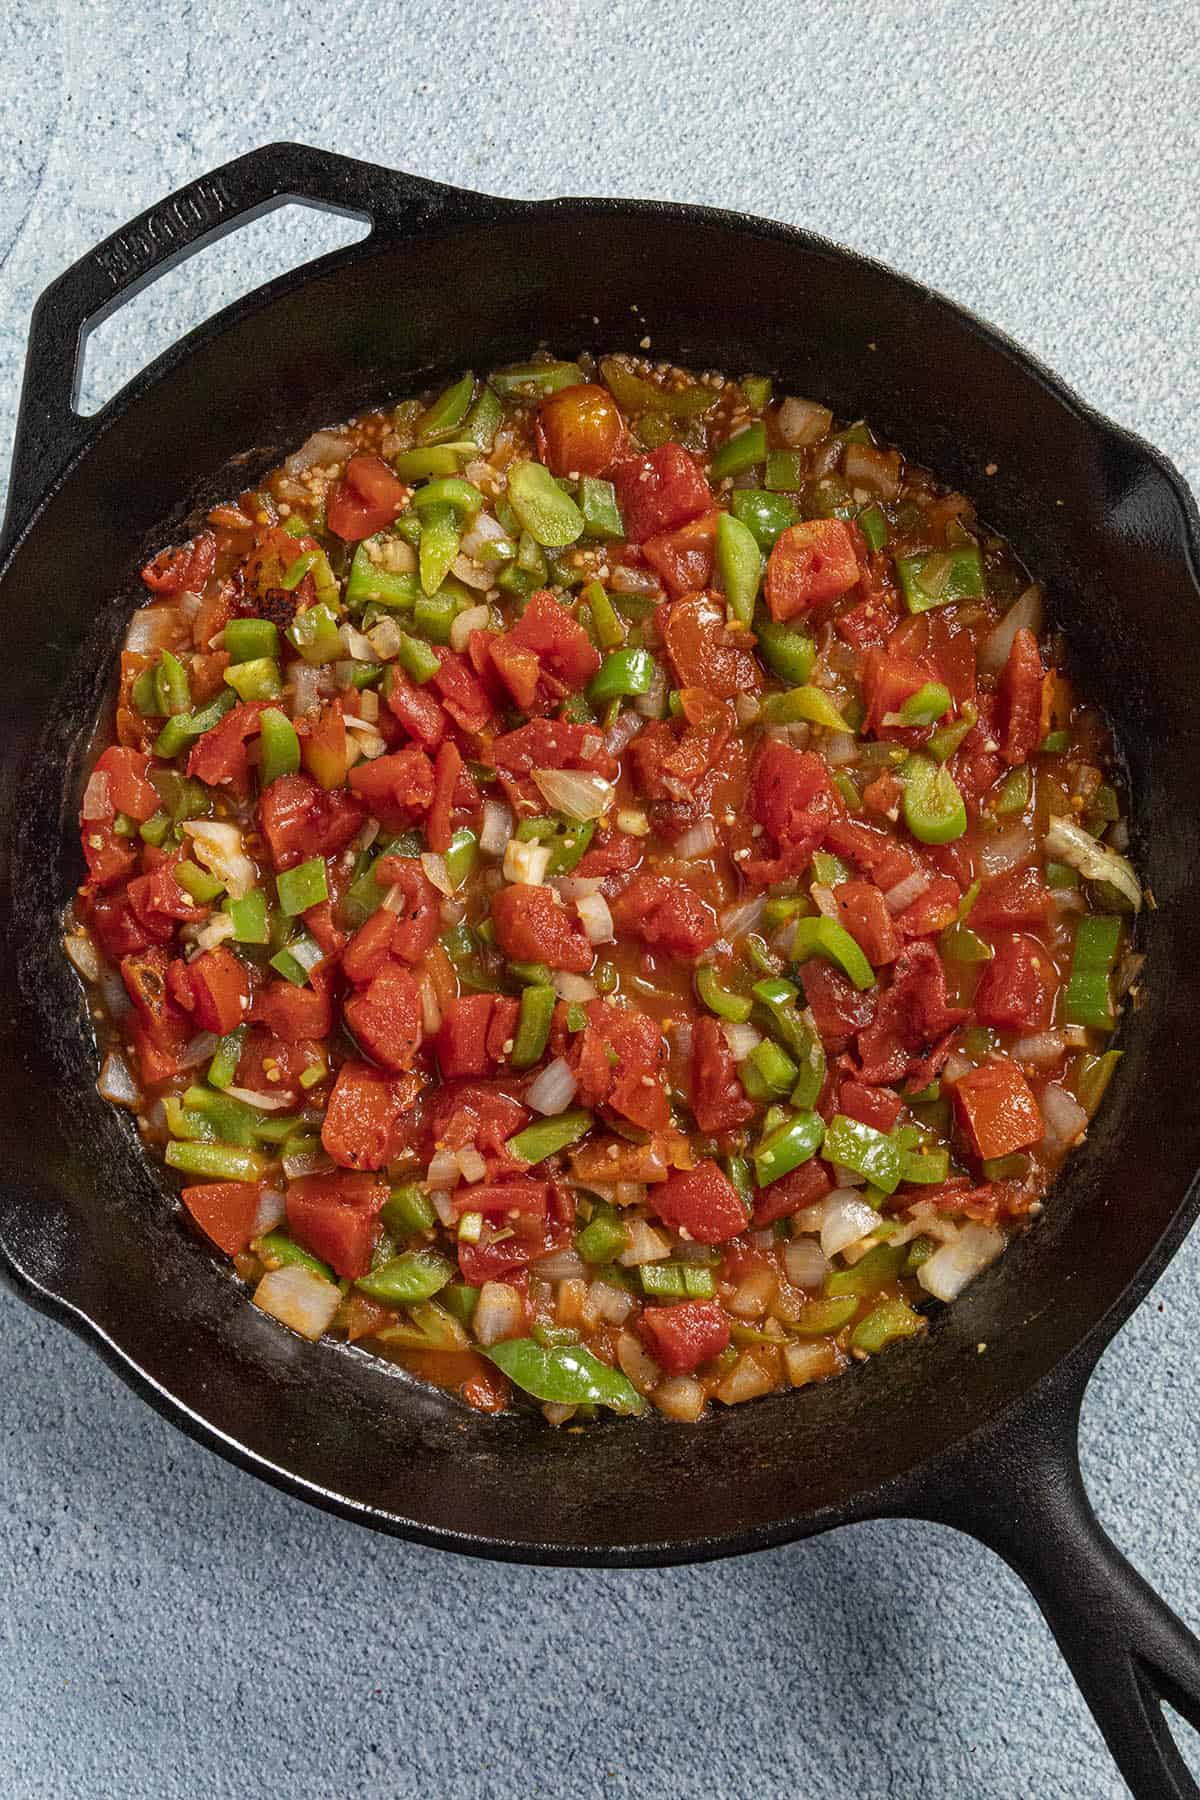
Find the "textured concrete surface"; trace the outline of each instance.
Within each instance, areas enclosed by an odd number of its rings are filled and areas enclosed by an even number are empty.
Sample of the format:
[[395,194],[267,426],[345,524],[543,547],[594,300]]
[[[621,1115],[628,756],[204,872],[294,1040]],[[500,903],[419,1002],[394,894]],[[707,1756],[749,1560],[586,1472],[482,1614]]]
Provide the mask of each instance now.
[[[192,1445],[141,1405],[77,1340],[0,1293],[0,1787],[15,1797],[285,1796],[770,1795],[1106,1800],[1124,1790],[1031,1602],[999,1562],[966,1540],[916,1524],[870,1525],[801,1547],[695,1571],[616,1574],[529,1571],[471,1564],[379,1540],[281,1497]],[[1183,1],[1090,4],[816,0],[802,10],[681,3],[397,5],[94,0],[87,6],[8,0],[0,142],[0,468],[7,468],[26,316],[37,293],[69,260],[170,188],[256,143],[291,136],[502,193],[611,192],[730,204],[810,225],[932,281],[1022,338],[1099,406],[1146,433],[1200,483],[1194,355],[1198,305],[1195,11]],[[1192,1388],[1200,1320],[1200,1239],[1193,1239],[1101,1365],[1083,1416],[1084,1471],[1103,1522],[1174,1606],[1200,1624],[1200,1559],[1191,1530],[1200,1464]],[[175,273],[108,326],[90,350],[84,397],[95,405],[173,335],[255,281],[326,244],[329,222],[288,212]]]

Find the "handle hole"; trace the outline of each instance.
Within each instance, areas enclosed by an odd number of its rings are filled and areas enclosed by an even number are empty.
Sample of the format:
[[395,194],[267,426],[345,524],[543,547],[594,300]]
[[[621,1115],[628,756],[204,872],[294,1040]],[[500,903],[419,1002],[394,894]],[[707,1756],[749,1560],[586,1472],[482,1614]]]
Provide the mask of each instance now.
[[97,412],[149,362],[206,318],[265,283],[305,263],[364,238],[371,229],[370,219],[325,211],[291,201],[201,248],[119,305],[113,313],[85,335],[81,346],[75,410],[85,418]]
[[1167,1702],[1162,1701],[1163,1715],[1177,1747],[1194,1778],[1200,1783],[1200,1732]]

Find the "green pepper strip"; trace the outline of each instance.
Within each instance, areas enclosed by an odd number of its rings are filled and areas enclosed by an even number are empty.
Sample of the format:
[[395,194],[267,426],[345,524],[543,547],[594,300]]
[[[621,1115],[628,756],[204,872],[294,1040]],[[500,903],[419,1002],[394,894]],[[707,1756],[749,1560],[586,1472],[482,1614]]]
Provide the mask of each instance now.
[[901,1297],[893,1297],[883,1301],[865,1318],[858,1323],[851,1334],[851,1346],[868,1354],[876,1354],[895,1340],[920,1334],[926,1328],[923,1319]]
[[760,1102],[776,1100],[787,1094],[799,1075],[797,1066],[781,1047],[765,1038],[755,1047],[738,1067],[738,1073],[744,1089],[750,1099]]
[[299,1266],[332,1282],[336,1279],[331,1267],[298,1245],[283,1231],[275,1231],[264,1235],[256,1241],[254,1247],[261,1261],[269,1268],[277,1268],[283,1266]]
[[627,1227],[615,1213],[606,1210],[597,1212],[576,1238],[576,1250],[584,1261],[590,1264],[606,1264],[613,1261],[626,1247],[628,1236]]
[[971,544],[946,551],[939,551],[896,558],[896,569],[908,612],[915,614],[968,599],[980,598],[984,591],[982,562],[978,546]]
[[222,1090],[233,1084],[247,1031],[247,1026],[240,1026],[221,1038],[209,1066],[206,1079],[214,1089]]
[[635,697],[646,693],[653,684],[656,671],[655,660],[649,651],[637,647],[612,651],[607,655],[588,688],[588,698],[596,706],[621,697]]
[[583,599],[589,608],[597,642],[602,650],[612,650],[623,643],[625,638],[625,626],[613,607],[607,592],[599,582],[591,582],[584,590]]
[[826,1129],[824,1155],[826,1159],[861,1174],[886,1194],[892,1193],[901,1181],[902,1158],[900,1149],[891,1137],[846,1115],[835,1114]]
[[277,626],[269,620],[254,618],[236,618],[229,621],[224,630],[224,646],[230,657],[231,662],[236,664],[263,659],[276,659],[279,654],[279,632]]
[[558,994],[552,986],[527,986],[522,992],[513,1048],[509,1059],[512,1067],[518,1070],[528,1069],[538,1062],[544,1053],[549,1036]]
[[1121,930],[1121,919],[1115,915],[1093,914],[1081,918],[1078,925],[1069,978],[1064,996],[1064,1014],[1068,1023],[1105,1031],[1112,1031],[1115,1021],[1110,986],[1110,976],[1116,956]]
[[454,1274],[453,1264],[432,1250],[416,1250],[391,1258],[355,1282],[356,1287],[371,1298],[400,1305],[411,1305],[430,1299],[444,1287]]
[[405,633],[401,633],[397,659],[404,670],[415,683],[423,686],[436,675],[440,667],[440,660],[434,650],[427,644]]
[[812,638],[798,631],[766,619],[760,619],[754,627],[763,659],[775,674],[788,683],[801,687],[808,683],[816,658],[816,644]]
[[507,1151],[516,1160],[532,1166],[577,1142],[592,1128],[593,1114],[580,1109],[574,1109],[555,1116],[534,1122],[506,1142]]
[[757,542],[748,527],[729,512],[722,511],[718,516],[716,536],[716,564],[727,602],[736,619],[743,625],[751,624],[762,575],[762,557]]
[[812,685],[803,685],[784,692],[769,695],[763,703],[761,716],[769,724],[785,724],[803,721],[832,731],[849,732],[851,727],[824,690]]
[[838,966],[861,991],[875,984],[875,973],[858,943],[844,927],[823,915],[801,918],[797,925],[791,948],[791,957],[798,965],[818,955]]
[[215,727],[236,702],[234,692],[226,690],[220,694],[204,708],[189,715],[179,714],[169,718],[155,741],[154,753],[169,761],[194,739]]
[[166,1146],[165,1159],[168,1165],[186,1174],[197,1176],[208,1181],[227,1181],[256,1182],[262,1179],[268,1165],[265,1158],[254,1151],[219,1142],[204,1143],[188,1141],[172,1141]]
[[735,433],[723,443],[713,455],[710,466],[711,480],[718,481],[744,473],[766,460],[767,448],[765,423],[757,421]]
[[260,783],[263,789],[282,776],[297,773],[300,767],[300,747],[298,735],[292,722],[282,710],[268,706],[260,716]]
[[923,843],[938,845],[954,841],[965,833],[967,823],[964,799],[948,770],[926,756],[914,754],[909,756],[899,770],[899,778],[903,785],[903,808],[906,825],[914,837]]
[[1076,1088],[1078,1100],[1090,1119],[1094,1116],[1121,1059],[1123,1052],[1111,1050],[1099,1056],[1083,1055],[1080,1059],[1076,1080]]
[[420,1185],[413,1183],[392,1190],[379,1215],[386,1227],[398,1233],[410,1234],[432,1230],[438,1217],[432,1203]]
[[712,965],[703,965],[696,972],[696,987],[699,998],[706,1007],[718,1017],[734,1022],[746,1022],[753,1009],[753,1002],[750,998],[735,994],[720,985]]
[[825,1286],[825,1293],[828,1298],[837,1298],[847,1295],[866,1296],[875,1294],[899,1275],[906,1259],[907,1245],[897,1246],[877,1244],[867,1251],[853,1267],[837,1270],[828,1277]]
[[327,873],[324,858],[316,856],[276,876],[276,883],[281,912],[288,917],[295,916],[328,899]]
[[795,1113],[761,1139],[754,1151],[755,1182],[761,1187],[780,1179],[810,1159],[821,1146],[825,1128],[820,1116],[810,1110]]
[[266,944],[269,940],[269,925],[266,895],[262,889],[255,889],[240,899],[227,901],[225,909],[234,922],[234,938],[236,942],[251,944]]

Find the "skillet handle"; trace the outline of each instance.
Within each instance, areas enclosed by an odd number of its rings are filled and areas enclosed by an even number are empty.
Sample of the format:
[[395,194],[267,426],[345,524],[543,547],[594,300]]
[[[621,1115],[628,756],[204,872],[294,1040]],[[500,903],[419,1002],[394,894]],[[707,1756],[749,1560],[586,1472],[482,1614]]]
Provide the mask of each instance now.
[[[138,291],[192,253],[244,223],[293,200],[371,221],[377,237],[408,237],[457,221],[481,222],[515,205],[299,144],[277,143],[254,150],[195,180],[160,201],[88,253],[50,284],[38,301],[32,315],[6,513],[0,536],[0,558],[17,541],[38,507],[121,398],[117,397],[92,418],[82,419],[75,409],[82,349],[87,333]],[[342,249],[318,260],[321,267],[354,252]]]
[[1030,1589],[1066,1659],[1135,1800],[1200,1800],[1200,1789],[1172,1737],[1160,1703],[1164,1700],[1200,1731],[1200,1642],[1115,1547],[1098,1521],[1083,1486],[1078,1457],[1078,1422],[1089,1367],[1071,1371],[1025,1413],[979,1435],[964,1452],[958,1480],[942,1477],[915,1508],[922,1516],[968,1531],[1002,1556]]

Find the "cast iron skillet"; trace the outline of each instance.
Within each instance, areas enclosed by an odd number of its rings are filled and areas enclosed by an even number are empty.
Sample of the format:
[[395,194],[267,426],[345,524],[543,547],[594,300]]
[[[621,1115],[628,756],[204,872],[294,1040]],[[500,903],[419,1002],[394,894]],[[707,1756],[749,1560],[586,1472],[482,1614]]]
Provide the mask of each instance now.
[[[1192,1076],[1200,918],[1190,881],[1200,862],[1200,763],[1192,668],[1200,610],[1200,519],[1178,475],[1158,454],[1094,414],[1011,342],[928,289],[806,233],[711,209],[606,200],[499,201],[299,146],[277,145],[243,156],[152,208],[53,282],[33,315],[0,582],[7,651],[0,682],[0,1127],[5,1145],[0,1246],[19,1293],[82,1331],[165,1416],[248,1469],[343,1516],[442,1548],[503,1559],[605,1566],[684,1562],[758,1549],[873,1516],[921,1517],[967,1530],[1007,1558],[1038,1598],[1130,1786],[1141,1796],[1200,1795],[1167,1730],[1160,1696],[1200,1728],[1200,1646],[1108,1541],[1083,1494],[1075,1449],[1079,1403],[1097,1357],[1165,1264],[1200,1208],[1200,1121]],[[1107,705],[1130,763],[1138,857],[1158,904],[1144,920],[1144,1005],[1122,1027],[1123,1065],[1100,1117],[1041,1222],[928,1333],[831,1385],[722,1412],[695,1429],[613,1421],[571,1437],[529,1418],[481,1418],[355,1349],[303,1342],[255,1310],[221,1263],[183,1229],[174,1196],[142,1154],[130,1120],[95,1095],[95,1049],[78,985],[60,952],[60,909],[80,876],[75,823],[83,758],[147,553],[186,532],[198,509],[253,480],[314,427],[452,372],[523,357],[539,339],[559,352],[634,344],[649,332],[655,350],[688,364],[763,371],[880,430],[982,503],[986,516],[1047,581],[1088,685]],[[258,290],[184,338],[88,421],[72,408],[80,335],[143,283],[208,239],[293,197],[370,220],[370,237]]]

